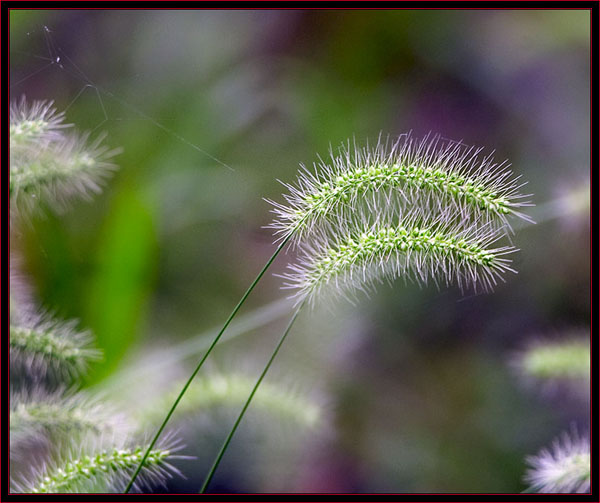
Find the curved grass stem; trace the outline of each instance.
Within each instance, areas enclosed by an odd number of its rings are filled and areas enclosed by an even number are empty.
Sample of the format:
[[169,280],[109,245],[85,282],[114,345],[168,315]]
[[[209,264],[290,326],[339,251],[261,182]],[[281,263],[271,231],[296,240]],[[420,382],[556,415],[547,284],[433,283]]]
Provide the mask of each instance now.
[[241,411],[223,444],[204,482],[199,493],[205,493],[234,435],[246,412],[252,400],[278,353],[305,303],[304,300],[298,307],[289,322],[284,332],[269,359]]
[[233,319],[248,297],[265,273],[277,256],[286,245],[292,235],[283,240],[258,274],[229,316],[225,323],[188,379],[170,409],[157,432],[148,446],[144,455],[132,476],[124,492],[128,493],[131,489],[147,458],[163,431],[185,393],[198,373],[204,363]]

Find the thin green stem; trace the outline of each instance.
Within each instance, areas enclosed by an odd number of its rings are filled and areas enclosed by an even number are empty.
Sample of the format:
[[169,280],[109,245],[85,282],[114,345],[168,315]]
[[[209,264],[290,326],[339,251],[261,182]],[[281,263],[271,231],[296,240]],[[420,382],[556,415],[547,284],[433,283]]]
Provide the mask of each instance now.
[[142,459],[138,465],[127,486],[124,492],[128,493],[131,489],[147,458],[163,431],[179,403],[206,360],[233,319],[248,297],[277,256],[285,246],[291,237],[291,233],[283,240],[249,287],[232,312],[191,375],[182,389],[151,442],[147,448]]
[[232,428],[222,446],[208,474],[199,493],[205,493],[205,492],[213,477],[215,472],[221,461],[230,443],[254,396],[271,366],[274,360],[285,340],[305,303],[304,300],[299,306],[290,320],[285,330],[266,365],[263,370],[247,400]]

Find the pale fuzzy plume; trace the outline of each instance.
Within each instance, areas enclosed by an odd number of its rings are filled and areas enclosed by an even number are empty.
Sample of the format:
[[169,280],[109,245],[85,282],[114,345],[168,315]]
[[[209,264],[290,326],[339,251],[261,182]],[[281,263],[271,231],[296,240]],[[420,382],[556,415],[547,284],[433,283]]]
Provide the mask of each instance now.
[[58,210],[64,209],[69,201],[77,197],[89,198],[91,193],[99,192],[104,181],[117,167],[110,161],[120,150],[110,149],[104,145],[102,134],[92,141],[87,134],[66,133],[63,114],[57,114],[51,102],[34,102],[30,106],[24,98],[20,103],[11,105],[10,134],[10,165],[9,188],[11,202],[17,213],[27,213],[39,207],[40,203],[45,203]]
[[531,221],[520,209],[532,205],[520,191],[524,184],[510,170],[506,162],[497,163],[480,148],[469,147],[461,143],[429,135],[418,141],[409,134],[403,134],[393,141],[380,139],[374,148],[368,146],[361,148],[349,142],[339,148],[338,153],[332,153],[328,161],[321,160],[311,171],[303,166],[295,184],[284,184],[288,191],[284,196],[287,204],[267,201],[273,205],[276,218],[270,226],[281,240],[290,235],[293,243],[297,243],[325,222],[333,222],[354,212],[365,196],[371,193],[381,193],[401,200],[408,207],[416,204],[433,212],[443,209],[451,209],[456,218],[484,220],[510,233],[509,218],[513,216]]
[[588,437],[580,437],[575,430],[570,433],[565,433],[559,438],[554,441],[551,449],[543,449],[538,455],[527,458],[527,462],[530,467],[525,477],[526,482],[530,484],[531,488],[541,493],[584,493],[590,491],[591,470],[590,459],[590,446]]

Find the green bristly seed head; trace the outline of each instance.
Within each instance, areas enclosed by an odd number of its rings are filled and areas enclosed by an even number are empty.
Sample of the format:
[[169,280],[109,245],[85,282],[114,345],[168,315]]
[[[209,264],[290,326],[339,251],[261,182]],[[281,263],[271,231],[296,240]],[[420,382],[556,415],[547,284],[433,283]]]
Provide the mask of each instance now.
[[39,136],[48,130],[49,122],[40,119],[38,120],[25,120],[19,123],[11,124],[9,131],[11,143],[11,148]]
[[88,136],[68,132],[69,125],[63,123],[64,114],[57,114],[51,102],[36,101],[30,104],[23,99],[17,104],[11,105],[10,128],[10,157],[9,194],[15,210],[19,213],[39,208],[41,202],[60,207],[76,196],[87,198],[91,192],[99,192],[102,183],[116,167],[109,161],[118,151],[111,151],[102,145],[102,135],[93,141],[88,142]]
[[590,378],[590,350],[589,343],[585,341],[569,341],[560,343],[549,343],[537,346],[532,348],[525,353],[522,358],[522,366],[524,371],[531,376],[542,378]]
[[[134,449],[115,449],[99,453],[92,456],[85,456],[68,462],[63,467],[59,467],[45,474],[37,485],[31,488],[30,493],[53,493],[76,492],[80,483],[95,476],[110,473],[128,472],[139,464],[145,451],[145,447],[138,447]],[[157,449],[150,451],[143,467],[160,467],[172,453],[166,449]]]
[[330,182],[323,182],[315,192],[306,195],[303,207],[296,210],[297,222],[291,225],[297,225],[302,218],[307,214],[319,215],[325,213],[329,207],[344,203],[371,190],[375,190],[381,187],[398,187],[407,186],[434,191],[440,194],[459,199],[477,208],[501,215],[508,215],[513,211],[507,199],[479,183],[464,176],[453,175],[441,169],[421,166],[409,166],[397,164],[384,164],[373,166],[352,169],[338,176]]
[[64,113],[57,113],[52,101],[34,101],[28,104],[24,97],[18,102],[11,104],[10,111],[10,123],[9,132],[11,153],[11,157],[22,148],[26,148],[36,144],[43,145],[62,137],[62,130],[71,126],[68,124],[64,124]]
[[517,250],[511,245],[498,246],[494,244],[511,232],[508,217],[514,216],[529,220],[516,209],[530,205],[518,191],[522,185],[504,163],[495,163],[490,156],[480,157],[481,150],[435,136],[416,141],[409,135],[402,136],[392,142],[379,140],[375,148],[344,145],[336,156],[332,152],[330,162],[321,161],[312,172],[303,167],[295,185],[287,185],[286,204],[271,202],[277,217],[270,226],[278,236],[300,249],[298,263],[289,265],[289,272],[282,276],[289,281],[283,287],[297,290],[297,302],[309,296],[313,297],[328,282],[334,282],[338,291],[371,288],[377,282],[403,277],[423,285],[430,279],[437,284],[456,282],[461,289],[468,288],[474,291],[490,291],[507,271],[514,272],[505,256]]
[[519,212],[519,208],[530,205],[519,192],[521,186],[504,163],[495,163],[490,156],[480,158],[481,149],[474,149],[459,143],[428,136],[418,142],[408,135],[402,135],[391,145],[380,141],[374,149],[342,146],[338,155],[332,155],[328,163],[320,162],[312,173],[307,170],[301,172],[295,185],[285,184],[289,191],[285,197],[287,205],[271,202],[278,217],[270,226],[281,236],[291,235],[294,242],[298,242],[323,222],[332,222],[355,211],[369,195],[381,194],[390,198],[400,197],[409,205],[418,205],[424,210],[428,208],[435,212],[442,207],[452,211],[456,218],[489,222],[499,228],[510,229],[508,217],[515,216],[530,221],[529,217]]
[[38,331],[32,329],[10,326],[10,347],[19,350],[46,358],[59,360],[70,363],[74,363],[83,356],[84,350],[76,346],[69,340],[51,331],[46,332]]
[[89,336],[84,333],[74,332],[72,324],[61,324],[54,322],[45,322],[33,327],[10,326],[10,337],[9,342],[11,353],[11,358],[22,360],[26,365],[39,366],[42,370],[46,370],[50,367],[68,374],[82,370],[87,366],[88,362],[97,360],[101,357],[98,351],[89,347]]
[[125,435],[129,428],[124,416],[120,414],[102,400],[98,400],[83,393],[66,394],[61,390],[53,392],[47,392],[43,387],[25,392],[11,394],[10,422],[11,448],[22,440],[43,436],[54,440],[68,438],[73,442],[85,436],[109,434],[116,439]]
[[24,193],[36,193],[41,187],[62,184],[67,184],[75,177],[86,171],[98,169],[98,161],[86,152],[80,152],[64,158],[53,155],[46,154],[28,162],[19,163],[19,162],[12,163],[10,169],[10,178],[9,191],[11,195],[19,192]]
[[41,402],[39,403],[18,404],[10,414],[10,427],[17,430],[40,427],[46,429],[57,428],[69,430],[89,430],[98,433],[102,430],[96,421],[91,419],[86,409],[78,409],[66,410],[59,404]]
[[328,281],[332,277],[343,273],[355,266],[378,260],[399,253],[419,252],[466,261],[473,264],[493,268],[494,262],[497,258],[494,253],[482,248],[476,243],[446,235],[438,232],[434,233],[425,228],[414,227],[408,229],[403,227],[393,228],[388,227],[374,231],[366,232],[357,237],[351,237],[336,248],[329,248],[321,258],[316,260],[307,274],[306,281],[307,287]]

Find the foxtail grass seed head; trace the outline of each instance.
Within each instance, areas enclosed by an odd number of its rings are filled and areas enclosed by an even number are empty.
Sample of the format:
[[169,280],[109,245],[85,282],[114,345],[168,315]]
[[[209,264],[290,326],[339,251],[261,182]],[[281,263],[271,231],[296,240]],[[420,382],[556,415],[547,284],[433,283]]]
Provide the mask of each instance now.
[[28,375],[45,375],[50,372],[62,378],[68,378],[79,375],[85,371],[89,363],[101,359],[101,352],[91,346],[92,339],[89,333],[76,330],[76,322],[59,322],[45,315],[41,315],[35,323],[26,326],[10,325],[9,340],[11,367],[23,368]]
[[580,438],[576,432],[564,433],[560,438],[555,440],[551,449],[543,449],[538,455],[527,458],[527,462],[530,467],[525,477],[526,482],[530,484],[531,488],[541,493],[584,493],[590,491],[590,475],[591,471],[590,456],[590,446],[588,438]]
[[40,387],[19,393],[12,393],[10,400],[10,431],[11,449],[25,440],[41,436],[55,439],[68,437],[72,442],[87,435],[102,435],[109,434],[116,438],[123,438],[132,428],[123,416],[103,400],[89,396],[83,392],[73,393],[65,393],[61,390],[50,393]]
[[474,224],[457,224],[447,225],[442,217],[435,220],[422,219],[420,212],[412,212],[395,221],[366,224],[358,218],[338,224],[337,231],[314,236],[309,242],[300,244],[298,261],[288,266],[288,272],[283,275],[285,281],[284,288],[295,289],[297,302],[309,297],[312,303],[322,289],[330,285],[336,294],[352,295],[359,291],[371,291],[376,283],[389,282],[400,277],[418,284],[425,284],[430,280],[437,284],[456,282],[462,290],[470,288],[476,291],[490,291],[506,272],[515,272],[510,266],[510,261],[506,256],[517,250],[511,246],[496,246],[496,241],[503,235],[488,224],[487,229]]
[[299,302],[306,298],[313,302],[316,294],[327,285],[335,285],[336,292],[353,294],[361,290],[370,290],[375,283],[400,277],[422,284],[432,281],[437,284],[457,282],[461,290],[470,289],[476,292],[490,291],[507,272],[515,272],[506,256],[518,250],[512,246],[497,243],[510,232],[509,217],[529,218],[517,209],[530,205],[519,191],[522,186],[504,163],[495,163],[490,156],[482,156],[480,150],[434,136],[417,141],[407,133],[393,142],[379,140],[374,148],[342,147],[338,156],[332,154],[330,163],[321,162],[312,173],[303,168],[295,186],[288,185],[287,205],[272,203],[277,216],[270,226],[280,238],[288,239],[299,249],[297,262],[289,266],[284,287],[296,290],[295,298]]
[[535,344],[522,354],[519,359],[519,364],[523,372],[529,376],[540,379],[590,379],[590,346],[589,339],[582,339],[569,340],[539,343]]
[[71,127],[73,125],[64,123],[64,113],[58,113],[54,107],[52,101],[33,101],[30,105],[24,96],[19,101],[12,103],[10,107],[10,125],[9,130],[11,155],[21,148],[29,147],[33,146],[39,148],[55,141],[59,141],[63,139],[64,129]]
[[399,197],[406,206],[417,205],[436,211],[442,208],[452,208],[458,219],[484,219],[509,231],[509,218],[514,216],[531,221],[520,209],[531,205],[527,196],[519,193],[524,184],[510,171],[507,162],[495,162],[491,155],[483,155],[483,149],[471,147],[436,136],[427,135],[420,141],[407,134],[403,134],[394,141],[380,139],[374,148],[367,146],[363,148],[348,144],[340,146],[338,154],[332,152],[329,161],[320,160],[312,172],[303,166],[295,184],[284,184],[289,192],[284,197],[287,204],[267,201],[274,206],[275,220],[270,226],[281,239],[291,235],[293,243],[300,241],[323,221],[335,222],[338,217],[354,212],[364,196],[370,193],[383,193],[390,197]]
[[[200,413],[206,413],[212,409],[224,406],[238,408],[244,404],[255,383],[255,378],[239,373],[214,373],[196,379],[191,385],[175,415],[180,417]],[[296,390],[286,388],[279,383],[271,383],[265,382],[258,390],[253,401],[254,406],[269,416],[292,421],[296,424],[308,428],[314,428],[323,420],[320,406],[309,397]],[[156,424],[161,418],[166,407],[174,401],[181,386],[173,385],[173,392],[168,392],[156,400],[156,404],[150,406],[140,411],[138,420],[143,424]]]
[[[69,493],[92,492],[119,492],[141,460],[148,445],[140,445],[132,447],[119,447],[99,449],[84,449],[65,458],[55,460],[34,471],[27,481],[13,482],[14,492],[27,493]],[[165,444],[150,451],[136,484],[137,489],[151,485],[162,484],[174,474],[179,474],[178,470],[170,464],[170,460],[180,457],[174,454],[181,446]]]
[[39,206],[43,202],[59,210],[64,208],[69,201],[76,197],[89,198],[90,194],[99,192],[103,182],[116,167],[110,160],[120,151],[116,149],[111,150],[103,144],[104,136],[100,135],[94,140],[90,140],[87,134],[67,133],[65,129],[67,125],[62,124],[64,114],[57,114],[49,102],[34,102],[31,106],[23,99],[19,104],[13,104],[11,108],[10,129],[10,164],[9,187],[10,198],[14,208],[19,212],[28,212]]

